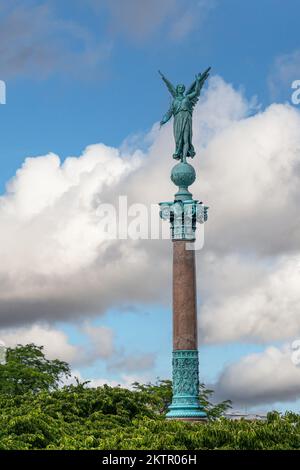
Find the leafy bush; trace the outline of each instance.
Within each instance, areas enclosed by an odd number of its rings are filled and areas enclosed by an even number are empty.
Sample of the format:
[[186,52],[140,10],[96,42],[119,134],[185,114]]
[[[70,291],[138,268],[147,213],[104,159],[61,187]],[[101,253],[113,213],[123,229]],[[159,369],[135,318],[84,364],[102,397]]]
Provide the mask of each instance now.
[[132,390],[106,386],[95,388],[88,388],[85,383],[59,388],[59,384],[64,375],[69,375],[70,370],[68,365],[59,361],[48,361],[45,357],[42,349],[32,345],[9,350],[7,365],[0,365],[0,450],[51,449],[103,449],[107,450],[150,449],[164,450],[229,449],[300,449],[300,416],[294,413],[286,413],[283,417],[278,413],[270,413],[266,422],[233,421],[220,417],[223,411],[229,407],[229,401],[214,406],[210,401],[213,392],[201,385],[200,398],[208,413],[210,419],[207,424],[172,421],[166,421],[164,416],[171,399],[171,381],[165,381],[143,385],[136,383]]
[[43,353],[43,348],[33,344],[29,344],[25,346],[20,345],[15,348],[9,348],[7,352],[5,364],[0,365],[0,393],[8,394],[13,396],[23,394],[28,392],[35,393],[45,390],[50,390],[58,388],[61,379],[70,375],[70,368],[68,364],[62,361],[57,360],[48,360]]

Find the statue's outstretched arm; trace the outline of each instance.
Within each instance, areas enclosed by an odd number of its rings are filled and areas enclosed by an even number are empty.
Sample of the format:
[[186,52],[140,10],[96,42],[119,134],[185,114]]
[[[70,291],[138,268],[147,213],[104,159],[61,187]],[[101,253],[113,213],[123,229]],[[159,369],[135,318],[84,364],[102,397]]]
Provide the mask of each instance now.
[[159,75],[160,74],[168,89],[172,96],[175,97],[176,95],[176,90],[172,83],[163,75],[161,71],[159,71]]

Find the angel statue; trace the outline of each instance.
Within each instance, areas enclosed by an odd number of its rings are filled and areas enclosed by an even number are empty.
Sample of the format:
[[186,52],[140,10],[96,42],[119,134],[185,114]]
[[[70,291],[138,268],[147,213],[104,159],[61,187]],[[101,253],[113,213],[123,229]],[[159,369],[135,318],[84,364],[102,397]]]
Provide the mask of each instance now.
[[160,124],[161,126],[168,122],[173,114],[174,118],[174,125],[173,127],[176,146],[175,153],[173,154],[173,158],[182,162],[186,163],[187,156],[193,158],[195,155],[195,151],[192,142],[192,115],[194,107],[198,100],[202,88],[209,75],[210,67],[204,73],[196,75],[196,79],[185,93],[185,86],[182,84],[177,85],[176,89],[169,80],[159,71],[161,76],[173,98],[170,108],[163,118]]

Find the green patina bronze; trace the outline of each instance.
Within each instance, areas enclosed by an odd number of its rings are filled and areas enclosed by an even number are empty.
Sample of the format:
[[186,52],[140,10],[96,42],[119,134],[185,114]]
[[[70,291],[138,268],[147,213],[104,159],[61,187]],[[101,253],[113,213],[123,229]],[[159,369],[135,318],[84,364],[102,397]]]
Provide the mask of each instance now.
[[181,419],[206,420],[208,416],[199,402],[199,367],[198,350],[178,350],[173,352],[173,358],[172,362],[173,368],[173,399],[166,417],[169,419]]
[[177,193],[175,195],[175,200],[179,200],[181,201],[188,200],[192,199],[192,195],[188,189],[188,187],[194,183],[196,179],[196,173],[194,167],[186,162],[180,162],[174,166],[171,172],[171,179],[174,184],[179,188]]
[[172,240],[178,240],[195,241],[196,227],[197,222],[201,224],[205,223],[208,218],[208,210],[209,208],[202,203],[196,200],[190,199],[190,200],[170,202],[163,202],[159,203],[160,207],[160,216],[162,219],[170,222],[171,234]]
[[209,75],[210,67],[204,73],[196,75],[196,79],[185,93],[184,84],[180,84],[174,87],[170,81],[159,71],[161,76],[173,98],[170,108],[161,121],[160,125],[163,125],[169,121],[172,116],[174,116],[174,135],[176,147],[173,156],[174,159],[180,160],[185,164],[187,157],[193,158],[195,155],[195,151],[192,142],[192,116],[194,107],[198,100],[202,88]]

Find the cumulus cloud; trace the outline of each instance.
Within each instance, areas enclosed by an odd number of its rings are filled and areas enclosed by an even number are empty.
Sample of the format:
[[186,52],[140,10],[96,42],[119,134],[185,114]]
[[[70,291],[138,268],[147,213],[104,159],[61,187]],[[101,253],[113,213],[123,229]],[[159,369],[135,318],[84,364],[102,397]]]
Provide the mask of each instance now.
[[257,253],[262,256],[282,254],[299,250],[300,230],[298,220],[299,190],[299,146],[298,129],[300,122],[300,113],[287,105],[272,105],[263,112],[231,124],[228,128],[220,132],[210,142],[203,154],[202,183],[202,191],[207,193],[213,212],[207,238],[209,245],[220,252],[230,252],[239,251]]
[[25,327],[16,329],[0,329],[0,336],[1,339],[7,347],[15,347],[20,344],[25,345],[33,343],[39,346],[43,346],[47,357],[50,359],[60,359],[69,362],[76,361],[80,353],[80,348],[69,343],[67,335],[59,329],[45,325],[36,324],[29,327]]
[[[113,330],[110,328],[102,326],[96,326],[85,323],[82,327],[78,327],[78,332],[86,341],[87,345],[79,344],[71,344],[68,335],[58,327],[38,323],[27,327],[11,328],[5,328],[0,330],[0,341],[7,347],[15,347],[18,345],[25,345],[33,343],[38,346],[43,346],[47,358],[64,360],[69,363],[74,367],[91,365],[100,360],[106,364],[108,371],[121,372],[121,383],[128,383],[125,379],[127,375],[142,371],[153,369],[155,362],[155,355],[150,353],[146,354],[139,352],[135,354],[126,354],[126,351],[117,347]],[[108,383],[104,379],[99,379],[97,383],[100,384]],[[81,377],[77,372],[73,372],[73,377]]]
[[215,295],[210,294],[202,308],[200,322],[201,328],[200,333],[203,341],[210,343],[217,343],[237,341],[265,343],[287,339],[291,339],[300,334],[299,312],[300,308],[299,286],[300,268],[300,254],[292,256],[284,256],[273,259],[268,258],[263,260],[255,258],[249,262],[235,256],[221,257],[212,256],[201,272],[204,272],[206,266],[209,278],[204,282],[215,281]]
[[[2,263],[0,267],[0,322],[3,326],[28,323],[38,319],[52,321],[102,313],[111,307],[153,302],[169,304],[171,291],[171,244],[167,241],[145,240],[108,240],[104,235],[96,210],[100,203],[110,203],[117,207],[119,195],[126,195],[129,203],[143,203],[148,207],[153,203],[171,199],[174,192],[169,176],[172,165],[173,141],[170,123],[160,131],[156,124],[145,138],[148,148],[144,153],[130,144],[117,149],[100,144],[89,146],[80,157],[69,157],[63,162],[54,154],[27,159],[7,187],[7,192],[0,198],[0,252]],[[204,250],[198,253],[199,295],[201,299],[200,323],[201,335],[207,343],[237,340],[250,341],[267,341],[289,337],[300,329],[299,310],[300,294],[297,290],[300,257],[299,192],[300,113],[289,105],[273,105],[261,111],[254,100],[248,100],[238,91],[218,77],[213,76],[195,111],[194,138],[198,154],[194,162],[199,178],[192,188],[195,197],[203,199],[210,207],[210,217],[206,225]]]
[[60,359],[76,366],[80,365],[83,366],[87,364],[91,365],[98,360],[104,360],[113,359],[116,352],[113,332],[110,328],[98,326],[92,326],[86,323],[80,328],[78,328],[78,332],[87,340],[88,346],[84,346],[80,344],[71,344],[68,336],[61,328],[44,323],[35,323],[35,324],[23,327],[11,328],[4,328],[0,330],[0,337],[7,347],[15,347],[18,345],[25,345],[33,343],[38,346],[43,346],[46,356],[51,359]]
[[281,348],[269,347],[261,353],[249,355],[232,364],[229,365],[224,369],[215,385],[215,388],[218,398],[225,397],[232,400],[235,405],[244,405],[271,404],[280,401],[293,401],[299,399],[300,387],[300,368],[295,365],[292,360],[293,351],[287,344]]
[[[117,289],[126,290],[126,286],[130,284],[129,279],[123,276],[128,248],[126,244],[108,243],[103,237],[99,221],[95,213],[95,205],[100,194],[109,185],[116,186],[119,180],[137,165],[138,156],[133,155],[130,161],[122,157],[117,150],[100,145],[88,148],[81,158],[68,158],[61,167],[58,157],[54,155],[33,159],[27,159],[24,164],[8,187],[8,193],[0,201],[3,217],[2,221],[7,229],[2,238],[4,259],[2,272],[3,316],[4,323],[12,323],[16,315],[20,315],[18,321],[25,322],[30,318],[44,317],[61,318],[62,311],[65,314],[93,309],[99,312],[99,299],[102,298],[102,309],[112,295],[118,300]],[[131,266],[141,270],[145,254],[137,252],[135,257],[128,260]],[[54,296],[57,300],[51,305],[44,301]],[[124,286],[113,282],[118,278],[124,279]],[[85,270],[89,271],[86,284],[83,280]],[[14,299],[15,308],[11,310],[8,304]],[[20,285],[16,285],[16,277],[19,277]],[[30,185],[36,188],[31,193]],[[113,285],[115,289],[114,296],[112,291]]]

